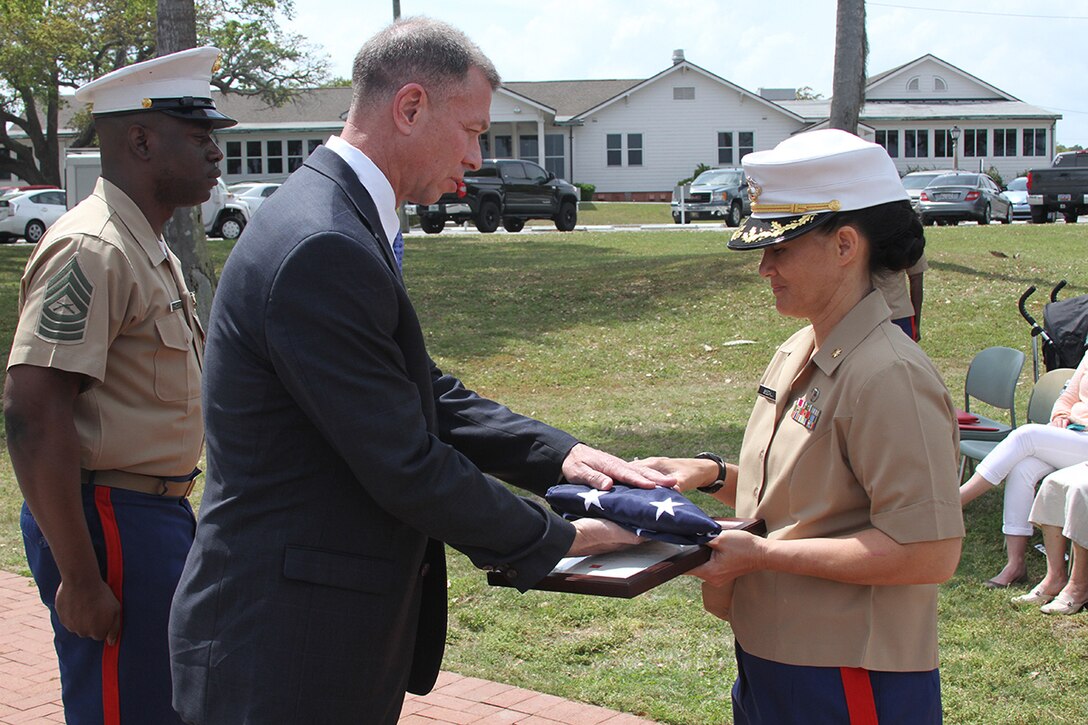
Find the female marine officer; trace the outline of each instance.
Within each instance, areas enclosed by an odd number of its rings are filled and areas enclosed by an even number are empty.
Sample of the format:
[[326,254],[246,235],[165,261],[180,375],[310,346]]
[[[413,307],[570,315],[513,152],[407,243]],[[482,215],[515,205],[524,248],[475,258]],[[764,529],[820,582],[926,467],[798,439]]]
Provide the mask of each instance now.
[[712,544],[712,559],[692,572],[704,580],[704,604],[733,624],[739,675],[732,692],[735,723],[940,723],[941,713],[937,649],[936,584],[950,577],[957,565],[964,531],[958,497],[956,424],[953,403],[937,371],[920,348],[889,321],[890,310],[871,284],[871,272],[910,268],[924,251],[923,233],[893,163],[884,149],[843,131],[823,130],[793,136],[772,150],[748,154],[742,162],[749,180],[753,214],[730,239],[730,249],[762,249],[759,273],[770,282],[778,313],[810,322],[779,348],[760,381],[737,465],[725,465],[711,453],[688,459],[650,459],[651,465],[677,475],[682,489],[704,488],[735,508],[738,516],[764,519],[767,538],[736,531],[724,532]]

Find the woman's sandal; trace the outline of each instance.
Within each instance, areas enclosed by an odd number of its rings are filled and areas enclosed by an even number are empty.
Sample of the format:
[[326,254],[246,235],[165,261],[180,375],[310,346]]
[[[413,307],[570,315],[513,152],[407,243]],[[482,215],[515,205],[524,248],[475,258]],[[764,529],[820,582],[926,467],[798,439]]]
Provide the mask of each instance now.
[[1045,605],[1053,601],[1056,595],[1052,595],[1044,593],[1039,585],[1029,592],[1012,598],[1011,602],[1018,605],[1033,606],[1038,606]]
[[1041,611],[1046,614],[1052,614],[1071,615],[1081,611],[1088,602],[1088,599],[1076,601],[1070,599],[1062,592],[1053,601],[1041,607]]

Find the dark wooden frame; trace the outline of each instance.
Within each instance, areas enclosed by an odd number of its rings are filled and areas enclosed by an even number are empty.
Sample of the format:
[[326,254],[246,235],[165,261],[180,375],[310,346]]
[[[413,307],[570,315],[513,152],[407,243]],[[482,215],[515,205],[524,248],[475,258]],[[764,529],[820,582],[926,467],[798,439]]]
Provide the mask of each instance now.
[[[693,549],[681,550],[671,557],[650,566],[625,579],[572,573],[553,572],[533,586],[535,590],[625,598],[633,598],[682,574],[709,560],[712,550],[705,545]],[[724,530],[744,530],[756,534],[764,534],[765,528],[762,520],[756,519],[722,518],[717,520]],[[488,583],[493,586],[512,586],[501,572],[487,572]]]

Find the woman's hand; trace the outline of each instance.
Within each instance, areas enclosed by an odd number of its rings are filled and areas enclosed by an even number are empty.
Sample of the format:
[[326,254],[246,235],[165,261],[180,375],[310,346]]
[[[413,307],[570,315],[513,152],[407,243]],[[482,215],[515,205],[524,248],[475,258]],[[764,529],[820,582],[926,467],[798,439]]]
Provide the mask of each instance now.
[[687,573],[719,587],[735,580],[737,577],[766,568],[764,564],[766,540],[747,532],[738,530],[729,530],[721,533],[707,545],[712,549],[711,559]]
[[636,459],[639,464],[660,472],[672,477],[676,482],[676,488],[682,492],[696,489],[701,486],[712,484],[718,477],[718,466],[713,460],[690,458],[652,457],[643,459]]

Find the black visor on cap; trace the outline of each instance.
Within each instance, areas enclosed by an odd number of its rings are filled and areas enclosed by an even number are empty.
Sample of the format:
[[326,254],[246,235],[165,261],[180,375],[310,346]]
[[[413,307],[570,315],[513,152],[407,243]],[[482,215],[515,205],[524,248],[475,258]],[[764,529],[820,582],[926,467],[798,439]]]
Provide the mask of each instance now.
[[748,217],[732,235],[727,247],[734,250],[760,249],[784,242],[797,237],[821,226],[836,215],[834,211],[808,213],[799,215],[760,219],[753,216]]
[[128,110],[93,115],[100,116],[113,116],[145,112],[161,112],[185,120],[210,122],[214,129],[226,128],[236,125],[237,121],[218,111],[210,98],[188,97],[145,99],[142,109]]
[[178,98],[165,98],[149,99],[150,103],[146,110],[163,112],[169,115],[187,120],[206,120],[212,123],[213,128],[223,128],[236,125],[237,121],[218,111],[210,98],[203,98],[186,96]]

